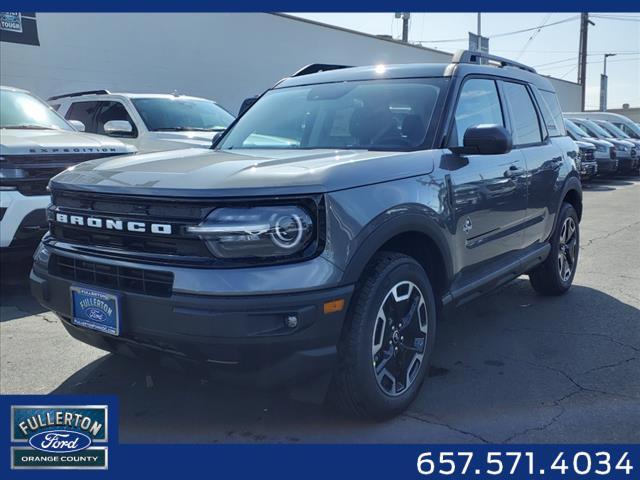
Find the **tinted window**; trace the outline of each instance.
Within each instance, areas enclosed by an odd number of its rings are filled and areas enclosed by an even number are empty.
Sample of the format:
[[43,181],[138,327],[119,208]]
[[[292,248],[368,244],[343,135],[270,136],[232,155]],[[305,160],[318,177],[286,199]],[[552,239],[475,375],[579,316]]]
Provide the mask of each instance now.
[[224,149],[253,148],[301,148],[409,150],[418,147],[424,143],[441,87],[446,80],[440,79],[396,79],[392,80],[357,81],[282,88],[269,91],[249,109],[223,139],[219,148]]
[[540,91],[542,98],[542,102],[539,102],[547,129],[550,137],[560,136],[564,136],[566,133],[564,126],[562,111],[556,93],[545,91]]
[[79,121],[83,123],[85,127],[85,132],[92,133],[96,133],[95,120],[95,115],[98,108],[98,102],[91,101],[89,102],[78,102],[71,105],[65,116],[66,119]]
[[512,132],[514,145],[523,145],[539,143],[542,139],[538,117],[530,95],[527,89],[524,85],[510,82],[504,82],[504,91],[509,104],[512,115]]
[[449,146],[462,146],[464,134],[468,128],[483,124],[494,124],[504,126],[504,121],[496,85],[493,80],[483,79],[472,79],[465,82],[460,93],[454,116],[454,123],[449,141]]
[[170,131],[193,130],[218,131],[226,129],[235,118],[214,102],[207,100],[200,100],[176,97],[177,98],[137,98],[132,100],[149,131]]
[[104,126],[107,122],[115,120],[127,121],[131,124],[133,131],[129,134],[117,134],[120,136],[137,137],[137,130],[134,123],[123,104],[119,102],[111,102],[105,101],[103,102],[99,102],[99,109],[96,118],[96,128],[95,133],[101,134],[105,134]]

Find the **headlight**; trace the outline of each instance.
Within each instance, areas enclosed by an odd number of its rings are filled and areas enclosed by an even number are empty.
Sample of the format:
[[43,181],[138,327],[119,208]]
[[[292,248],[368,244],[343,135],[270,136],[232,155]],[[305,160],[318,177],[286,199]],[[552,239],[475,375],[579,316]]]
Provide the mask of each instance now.
[[617,146],[618,151],[625,152],[629,151],[629,148],[627,146],[621,145],[618,148]]
[[608,151],[607,146],[603,145],[596,145],[596,150],[599,152],[604,152],[606,153]]
[[0,166],[0,179],[5,180],[22,179],[27,177],[27,173],[23,169],[11,167]]
[[306,249],[314,242],[314,225],[311,216],[305,208],[297,206],[260,206],[258,207],[223,207],[213,210],[201,225],[186,228],[188,232],[196,234],[205,241],[210,251],[217,257],[227,259],[253,258],[266,259],[277,257],[290,257],[304,255]]

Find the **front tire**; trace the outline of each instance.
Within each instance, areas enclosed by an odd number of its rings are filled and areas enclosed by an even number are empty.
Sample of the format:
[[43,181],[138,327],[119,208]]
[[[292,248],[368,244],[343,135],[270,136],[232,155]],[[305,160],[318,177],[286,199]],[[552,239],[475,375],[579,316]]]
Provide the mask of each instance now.
[[544,262],[529,273],[530,283],[537,292],[543,295],[560,295],[569,290],[573,281],[577,268],[579,252],[579,221],[577,213],[572,205],[568,203],[563,203],[558,216],[557,224],[551,239],[551,252]]
[[332,383],[331,398],[339,409],[353,416],[377,419],[383,419],[396,415],[406,409],[416,396],[427,373],[435,338],[436,314],[434,294],[426,272],[413,258],[398,253],[380,252],[372,259],[359,282],[339,346],[339,361]]

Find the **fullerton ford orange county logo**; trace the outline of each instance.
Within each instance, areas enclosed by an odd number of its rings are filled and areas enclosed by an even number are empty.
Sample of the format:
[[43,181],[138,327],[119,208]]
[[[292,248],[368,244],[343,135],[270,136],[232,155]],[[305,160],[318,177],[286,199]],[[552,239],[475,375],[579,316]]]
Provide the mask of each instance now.
[[108,405],[88,405],[86,406],[12,406],[11,416],[12,428],[12,441],[15,445],[11,447],[11,465],[13,469],[107,469],[108,465]]

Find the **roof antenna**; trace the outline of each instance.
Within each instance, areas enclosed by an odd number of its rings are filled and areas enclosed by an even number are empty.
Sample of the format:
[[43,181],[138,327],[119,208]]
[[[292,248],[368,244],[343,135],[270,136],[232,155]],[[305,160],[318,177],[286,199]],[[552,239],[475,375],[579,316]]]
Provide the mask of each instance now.
[[174,89],[172,93],[173,96],[176,97],[180,96],[180,95],[177,90],[178,89]]

